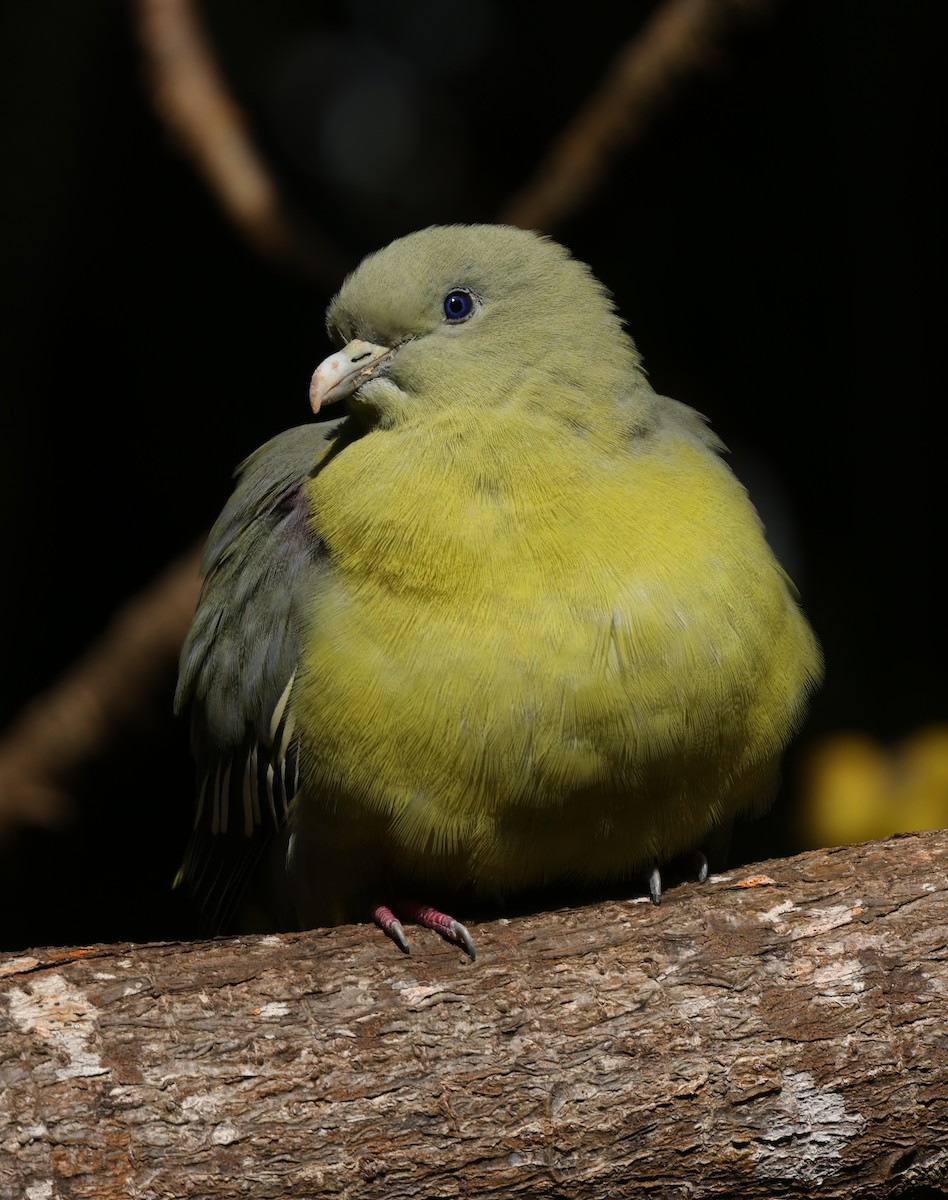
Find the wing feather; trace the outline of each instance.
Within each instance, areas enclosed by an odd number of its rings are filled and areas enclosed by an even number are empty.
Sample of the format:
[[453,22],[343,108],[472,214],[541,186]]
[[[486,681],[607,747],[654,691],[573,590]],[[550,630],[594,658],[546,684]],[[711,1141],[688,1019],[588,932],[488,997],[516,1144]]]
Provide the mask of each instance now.
[[181,656],[175,709],[189,712],[192,750],[199,770],[194,828],[177,882],[183,882],[200,902],[208,932],[219,932],[230,920],[252,875],[273,843],[285,839],[289,812],[299,785],[298,758],[290,705],[297,668],[301,615],[318,573],[326,568],[326,551],[311,527],[304,484],[329,444],[337,437],[344,420],[301,427],[283,433],[252,454],[238,469],[235,491],[210,534],[202,565],[205,585]]

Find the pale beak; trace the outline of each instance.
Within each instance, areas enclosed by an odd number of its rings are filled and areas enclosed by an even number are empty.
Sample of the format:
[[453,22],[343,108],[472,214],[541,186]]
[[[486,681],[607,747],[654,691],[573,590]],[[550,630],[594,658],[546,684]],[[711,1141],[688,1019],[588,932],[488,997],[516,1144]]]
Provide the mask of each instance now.
[[394,356],[394,349],[357,340],[353,340],[340,350],[330,355],[319,364],[312,377],[309,395],[313,414],[318,413],[322,406],[336,402],[350,395],[369,379],[378,373],[382,366]]

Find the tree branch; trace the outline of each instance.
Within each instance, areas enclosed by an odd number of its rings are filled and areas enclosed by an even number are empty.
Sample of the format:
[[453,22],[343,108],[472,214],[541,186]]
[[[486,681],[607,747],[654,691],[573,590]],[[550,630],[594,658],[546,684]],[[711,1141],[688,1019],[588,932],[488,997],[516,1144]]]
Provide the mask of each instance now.
[[106,631],[49,692],[34,699],[0,739],[0,835],[18,823],[48,825],[62,819],[68,802],[67,786],[76,771],[102,754],[137,715],[151,710],[157,689],[167,686],[167,673],[176,659],[195,608],[200,586],[199,568],[201,549],[197,546],[168,567],[149,586],[117,612]]
[[719,60],[721,43],[738,23],[767,14],[775,0],[663,0],[640,33],[620,51],[598,89],[564,129],[531,180],[510,198],[501,213],[502,221],[525,228],[551,231],[585,207],[602,185],[614,160],[642,137],[659,114],[670,105],[684,83]]
[[322,280],[334,290],[347,268],[336,251],[310,231],[306,236],[288,219],[270,171],[258,152],[244,116],[218,68],[211,45],[205,35],[194,0],[135,0],[136,25],[155,111],[193,161],[209,190],[250,245],[265,257]]
[[590,1198],[639,1195],[670,1197],[896,1197],[948,1185],[948,832],[933,832],[769,862],[670,892],[661,908],[624,901],[500,921],[476,929],[480,958],[474,966],[435,937],[415,933],[411,957],[402,957],[369,926],[199,943],[33,951],[0,964],[0,1194],[84,1197],[421,1197]]

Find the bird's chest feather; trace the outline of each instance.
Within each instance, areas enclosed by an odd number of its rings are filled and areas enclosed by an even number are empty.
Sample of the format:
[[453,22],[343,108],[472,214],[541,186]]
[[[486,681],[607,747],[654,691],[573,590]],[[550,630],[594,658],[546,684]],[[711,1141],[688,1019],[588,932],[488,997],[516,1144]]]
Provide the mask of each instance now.
[[673,452],[610,453],[578,436],[565,444],[541,429],[513,437],[461,436],[439,440],[414,431],[388,431],[357,440],[312,479],[309,496],[314,529],[327,548],[329,562],[306,642],[310,654],[332,656],[335,639],[362,639],[395,669],[414,661],[470,659],[523,672],[551,658],[585,675],[613,671],[621,658],[675,655],[675,645],[729,641],[729,611],[747,590],[749,562],[772,594],[757,598],[771,604],[783,589],[753,511],[733,477],[705,449],[678,444]]
[[[692,578],[707,555],[685,513],[670,511],[662,489],[662,464],[641,464],[641,479],[583,444],[570,454],[538,432],[528,442],[457,437],[441,443],[414,434],[389,432],[357,441],[313,479],[310,498],[315,528],[329,552],[329,563],[307,641],[308,651],[321,673],[337,668],[340,640],[351,654],[358,641],[380,671],[434,673],[440,664],[468,671],[472,682],[483,676],[516,675],[525,681],[538,669],[592,676],[602,672],[602,656],[615,658],[617,629],[626,618],[636,621],[643,653],[650,639],[663,644],[679,624],[696,618],[682,606],[702,607]],[[673,492],[673,481],[666,478],[664,491]]]
[[[615,821],[629,821],[628,796],[639,788],[657,800],[671,787],[685,806],[708,805],[715,770],[733,773],[769,670],[767,645],[786,616],[786,599],[741,489],[697,451],[691,489],[683,492],[672,460],[659,454],[624,471],[582,446],[567,463],[541,442],[513,451],[416,444],[380,435],[349,446],[312,484],[311,510],[330,559],[312,609],[295,694],[311,736],[303,754],[311,790],[349,815],[339,820],[371,819],[429,863],[463,845],[482,870],[501,845],[510,859],[490,869],[501,875],[563,833],[547,821],[552,810],[575,837],[594,838],[601,858]],[[763,578],[748,574],[744,558],[764,562]],[[739,598],[749,587],[759,594],[751,610]],[[761,744],[751,755],[769,760],[773,747]]]

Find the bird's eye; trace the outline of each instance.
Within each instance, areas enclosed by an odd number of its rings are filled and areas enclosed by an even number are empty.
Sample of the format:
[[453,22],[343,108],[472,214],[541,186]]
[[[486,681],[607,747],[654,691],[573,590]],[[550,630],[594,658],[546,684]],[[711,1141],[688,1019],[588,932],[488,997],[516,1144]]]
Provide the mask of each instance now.
[[445,319],[450,323],[458,323],[462,322],[471,316],[475,307],[475,301],[471,293],[464,289],[453,289],[444,297],[443,308]]

